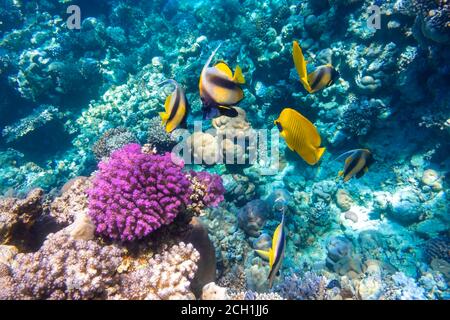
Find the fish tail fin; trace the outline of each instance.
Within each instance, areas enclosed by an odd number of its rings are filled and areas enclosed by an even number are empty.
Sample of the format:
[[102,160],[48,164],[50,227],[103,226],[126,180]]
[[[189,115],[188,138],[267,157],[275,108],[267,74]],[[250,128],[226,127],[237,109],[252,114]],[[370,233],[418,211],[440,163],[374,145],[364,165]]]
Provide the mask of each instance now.
[[261,250],[255,250],[259,255],[267,260],[271,259],[270,258],[270,249],[269,251]]
[[320,147],[322,148],[318,148],[316,151],[316,156],[318,162],[320,159],[323,155],[326,149],[325,147]]
[[233,81],[240,84],[245,84],[246,82],[242,72],[241,66],[240,68],[239,64],[236,68],[233,78]]
[[306,90],[310,93],[312,93],[312,90],[310,85],[308,81],[308,77],[307,73],[306,64],[302,50],[297,41],[293,41],[293,58],[295,67],[300,78],[300,81]]
[[164,124],[166,124],[168,119],[169,119],[169,114],[165,112],[159,112],[160,117],[161,117],[163,125]]

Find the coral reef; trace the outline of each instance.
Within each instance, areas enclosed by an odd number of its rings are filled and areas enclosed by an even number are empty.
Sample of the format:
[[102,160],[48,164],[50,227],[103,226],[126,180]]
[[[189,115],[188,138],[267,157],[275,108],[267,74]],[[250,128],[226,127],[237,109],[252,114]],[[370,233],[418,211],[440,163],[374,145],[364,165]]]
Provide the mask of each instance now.
[[[197,299],[230,299],[243,300],[280,299],[449,299],[449,174],[450,94],[449,87],[450,2],[430,0],[270,0],[83,1],[81,29],[69,30],[65,15],[68,4],[77,1],[5,1],[0,9],[0,283],[0,299]],[[236,117],[220,116],[197,125],[202,116],[202,103],[197,90],[202,66],[221,42],[211,64],[221,61],[240,66],[246,81]],[[317,166],[307,166],[278,136],[274,121],[285,106],[297,109],[316,126],[326,151]],[[167,134],[158,115],[169,93],[160,84],[173,78],[184,87],[190,107],[185,130]],[[292,59],[292,41],[301,44],[309,73],[329,63],[338,71],[341,77],[322,90],[310,95],[301,85]],[[272,292],[267,287],[268,265],[254,250],[270,248],[274,230],[285,213],[287,242],[283,265]],[[339,155],[356,148],[368,148],[376,160],[362,177],[345,182],[337,175],[345,165]],[[375,30],[367,25],[373,3],[381,7],[381,28]],[[173,163],[173,146],[183,147],[183,156],[190,152],[195,163]],[[258,153],[256,164],[248,161],[253,151]],[[255,137],[262,145],[251,145]]]
[[190,282],[194,277],[197,267],[196,263],[199,259],[199,254],[191,244],[185,244],[181,242],[160,254],[156,255],[146,263],[146,265],[133,272],[128,273],[121,276],[121,289],[117,296],[113,299],[140,299],[151,300],[196,299],[190,289]]
[[150,119],[148,123],[148,130],[147,143],[156,148],[159,153],[169,152],[173,150],[171,149],[176,145],[177,141],[173,136],[173,135],[166,132],[160,117],[155,117]]
[[122,250],[111,246],[101,246],[93,241],[74,241],[63,231],[50,235],[37,253],[17,254],[11,264],[11,277],[14,284],[14,295],[10,298],[19,299],[80,299],[107,298],[108,292],[113,289],[117,270],[121,262]]
[[120,149],[128,144],[136,143],[137,141],[136,137],[130,132],[125,128],[114,128],[106,131],[98,141],[94,144],[92,149],[94,154],[98,160],[102,160],[104,158],[109,158],[113,151]]
[[89,213],[96,226],[96,232],[113,239],[119,239],[123,241],[129,241],[142,238],[161,226],[172,222],[182,208],[189,204],[190,184],[182,169],[183,164],[174,164],[169,153],[163,156],[142,153],[140,145],[130,144],[114,152],[109,160],[99,163],[99,171],[93,179],[93,185],[89,192]]

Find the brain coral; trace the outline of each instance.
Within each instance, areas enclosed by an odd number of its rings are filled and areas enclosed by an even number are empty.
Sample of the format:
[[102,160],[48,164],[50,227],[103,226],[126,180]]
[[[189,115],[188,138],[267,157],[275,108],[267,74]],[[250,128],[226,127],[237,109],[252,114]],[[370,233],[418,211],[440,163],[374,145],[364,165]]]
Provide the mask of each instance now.
[[93,181],[93,186],[89,191],[89,213],[96,227],[96,232],[114,239],[119,239],[124,242],[142,238],[161,226],[171,223],[181,210],[188,205],[190,193],[190,183],[182,170],[184,164],[174,164],[171,158],[171,154],[159,155],[142,153],[141,148],[138,144],[130,144],[114,152],[109,160],[100,162],[99,171]]

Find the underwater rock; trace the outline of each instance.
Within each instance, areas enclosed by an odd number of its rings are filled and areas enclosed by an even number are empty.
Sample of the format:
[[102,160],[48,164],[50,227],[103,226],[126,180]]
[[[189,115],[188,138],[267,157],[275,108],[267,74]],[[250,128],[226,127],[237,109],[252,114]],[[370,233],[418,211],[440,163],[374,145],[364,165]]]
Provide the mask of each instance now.
[[36,221],[43,213],[44,209],[43,204],[44,191],[41,189],[31,190],[25,199],[7,198],[0,199],[0,244],[10,243],[11,240],[18,243],[26,242],[29,231]]
[[238,174],[229,174],[222,176],[223,184],[226,190],[226,200],[234,202],[238,206],[244,205],[256,197],[256,188],[255,184],[251,182],[247,176]]
[[337,206],[343,211],[349,211],[354,202],[350,195],[346,190],[342,189],[338,189],[336,193],[336,202]]
[[254,237],[258,237],[260,235],[261,231],[265,224],[266,220],[268,217],[268,213],[270,209],[265,201],[257,199],[258,200],[253,200],[248,203],[242,208],[238,211],[238,221],[239,227],[243,229],[247,235]]
[[358,221],[358,215],[354,212],[350,210],[348,211],[346,211],[344,216],[345,216],[346,219],[350,220],[354,223],[357,223]]
[[287,190],[283,189],[276,189],[267,197],[266,201],[268,205],[272,210],[273,214],[282,214],[287,212],[289,208],[289,204],[292,198],[290,194]]
[[411,224],[419,221],[422,211],[419,197],[414,189],[410,187],[406,187],[396,191],[392,196],[390,203],[390,209],[389,216],[393,219],[402,223],[407,224]]
[[327,251],[326,266],[341,276],[348,275],[353,278],[362,273],[362,263],[360,257],[359,257],[353,253],[353,247],[350,241],[343,237],[338,236],[329,239],[326,247]]
[[173,135],[166,132],[165,128],[162,124],[161,118],[158,116],[153,118],[149,120],[148,126],[148,130],[147,143],[156,148],[158,153],[170,152],[177,143],[177,140],[173,136]]
[[411,228],[421,236],[427,238],[434,237],[449,230],[449,224],[444,221],[438,218],[432,218],[420,222],[415,225]]
[[62,195],[54,199],[50,206],[50,215],[55,219],[58,224],[67,225],[73,222],[78,214],[88,214],[88,198],[87,191],[92,185],[91,180],[86,177],[78,177],[73,179],[72,179],[65,184],[61,190]]
[[216,263],[215,248],[208,235],[208,230],[204,225],[197,217],[193,217],[190,223],[190,227],[188,233],[183,238],[183,242],[192,244],[199,254],[199,258],[197,262],[198,267],[194,277],[191,282],[190,286],[192,291],[197,298],[201,296],[206,284],[216,281]]
[[201,300],[229,300],[229,297],[227,293],[227,288],[224,288],[217,285],[213,282],[209,282],[211,283],[208,283],[203,287],[201,296]]
[[423,172],[421,180],[423,184],[432,187],[434,191],[440,191],[442,188],[442,184],[440,175],[435,170],[431,169],[428,169]]

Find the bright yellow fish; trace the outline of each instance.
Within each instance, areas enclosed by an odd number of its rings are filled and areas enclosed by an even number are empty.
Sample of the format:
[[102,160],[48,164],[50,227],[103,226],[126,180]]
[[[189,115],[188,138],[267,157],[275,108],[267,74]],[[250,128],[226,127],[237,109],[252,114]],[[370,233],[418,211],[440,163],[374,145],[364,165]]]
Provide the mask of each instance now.
[[318,91],[333,84],[340,76],[338,71],[330,64],[319,66],[316,70],[309,74],[307,73],[306,62],[302,50],[297,41],[293,41],[293,58],[295,66],[300,78],[300,81],[304,87],[309,93],[313,93]]
[[325,147],[320,147],[321,143],[321,138],[315,126],[306,118],[297,111],[290,108],[285,108],[281,113],[278,119],[274,121],[278,128],[281,136],[285,139],[289,149],[296,152],[310,165],[314,165],[319,161],[325,150]]

